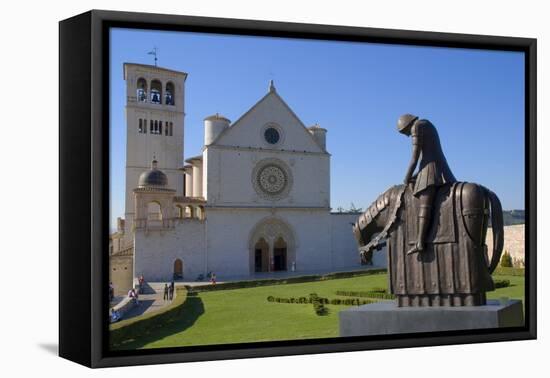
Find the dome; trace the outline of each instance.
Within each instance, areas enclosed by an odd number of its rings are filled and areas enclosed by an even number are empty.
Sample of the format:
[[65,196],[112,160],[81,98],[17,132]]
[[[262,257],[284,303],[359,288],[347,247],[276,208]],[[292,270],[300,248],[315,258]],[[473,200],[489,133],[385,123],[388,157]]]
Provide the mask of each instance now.
[[151,169],[142,173],[139,178],[138,185],[139,188],[148,187],[165,187],[168,182],[167,176],[163,172],[157,168],[157,161],[153,160],[151,164]]

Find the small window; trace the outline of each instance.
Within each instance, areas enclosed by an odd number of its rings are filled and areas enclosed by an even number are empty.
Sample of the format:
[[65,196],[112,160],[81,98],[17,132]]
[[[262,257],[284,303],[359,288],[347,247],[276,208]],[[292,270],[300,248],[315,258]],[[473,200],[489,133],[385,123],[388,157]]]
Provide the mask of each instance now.
[[276,144],[279,142],[280,136],[278,130],[272,127],[270,127],[265,130],[264,135],[265,140],[270,144]]
[[170,136],[173,136],[173,124],[174,123],[170,122]]
[[161,135],[162,135],[162,121],[159,121],[159,127],[158,134]]
[[154,134],[154,124],[153,120],[150,120],[150,133],[153,134]]
[[143,120],[140,118],[138,122],[138,131],[139,133],[143,133]]

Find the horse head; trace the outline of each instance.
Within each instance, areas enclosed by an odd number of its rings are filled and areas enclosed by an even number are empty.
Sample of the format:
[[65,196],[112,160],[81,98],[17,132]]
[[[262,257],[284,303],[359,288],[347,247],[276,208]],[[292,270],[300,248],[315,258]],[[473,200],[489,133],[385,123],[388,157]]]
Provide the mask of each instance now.
[[401,200],[405,187],[404,185],[398,185],[390,188],[378,197],[367,209],[364,213],[359,216],[352,228],[354,236],[358,244],[361,255],[363,261],[369,260],[372,253],[375,249],[380,249],[382,241],[386,238],[391,227],[396,220],[396,216],[402,202]]

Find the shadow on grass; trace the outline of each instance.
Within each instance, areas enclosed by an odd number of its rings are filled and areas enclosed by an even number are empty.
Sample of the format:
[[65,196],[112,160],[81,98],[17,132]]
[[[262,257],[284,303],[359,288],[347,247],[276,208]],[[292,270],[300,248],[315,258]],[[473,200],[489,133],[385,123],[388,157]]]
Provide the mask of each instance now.
[[150,343],[164,338],[174,334],[182,332],[191,327],[204,312],[204,306],[200,297],[195,293],[188,293],[184,302],[165,312],[159,314],[110,331],[110,344],[112,350],[118,350],[139,349]]

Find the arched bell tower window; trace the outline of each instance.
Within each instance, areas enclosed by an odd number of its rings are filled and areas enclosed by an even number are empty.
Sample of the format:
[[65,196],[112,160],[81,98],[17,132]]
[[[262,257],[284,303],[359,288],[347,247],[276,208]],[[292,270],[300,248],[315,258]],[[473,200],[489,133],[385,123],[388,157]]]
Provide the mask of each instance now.
[[175,104],[174,93],[175,93],[174,89],[174,85],[172,82],[168,82],[166,85],[165,98],[165,104],[168,105],[173,105]]
[[161,104],[162,100],[162,85],[160,81],[158,80],[153,80],[151,83],[151,90],[150,99],[151,103],[157,104]]
[[153,201],[147,204],[147,219],[150,221],[161,221],[162,219],[162,213],[160,203],[156,202],[157,201]]
[[139,102],[146,102],[147,100],[147,83],[145,79],[143,78],[139,78],[137,82],[137,91],[136,95],[138,103]]

